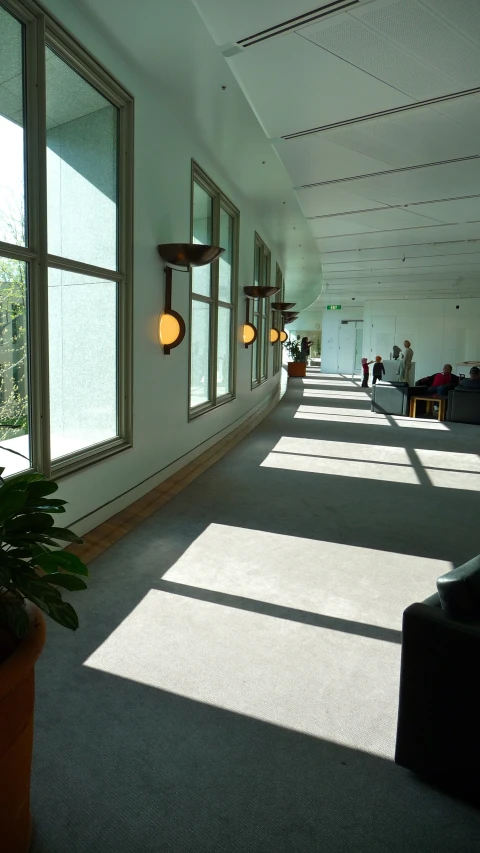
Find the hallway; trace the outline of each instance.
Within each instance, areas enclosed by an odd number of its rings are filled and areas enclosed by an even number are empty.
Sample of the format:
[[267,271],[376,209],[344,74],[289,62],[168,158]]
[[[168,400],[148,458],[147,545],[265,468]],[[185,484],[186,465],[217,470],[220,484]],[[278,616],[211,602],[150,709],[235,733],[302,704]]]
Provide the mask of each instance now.
[[47,647],[37,666],[36,733],[32,801],[36,829],[32,853],[295,853],[468,852],[477,851],[480,813],[424,784],[393,763],[395,737],[402,613],[407,605],[434,593],[436,577],[478,553],[477,517],[480,511],[480,460],[476,427],[371,414],[369,395],[351,377],[326,375],[311,367],[305,380],[292,380],[279,406],[240,444],[153,516],[92,563],[89,590],[75,599],[82,627],[72,635],[49,623]]

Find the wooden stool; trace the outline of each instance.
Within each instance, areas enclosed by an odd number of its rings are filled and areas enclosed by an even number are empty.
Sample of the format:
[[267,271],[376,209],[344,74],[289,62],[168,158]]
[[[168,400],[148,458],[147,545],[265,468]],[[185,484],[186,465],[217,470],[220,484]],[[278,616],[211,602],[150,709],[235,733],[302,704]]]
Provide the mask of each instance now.
[[447,399],[443,397],[421,396],[414,396],[410,398],[409,416],[413,418],[417,417],[416,408],[417,401],[425,401],[427,405],[427,414],[431,413],[434,402],[438,403],[438,421],[444,421],[445,419],[446,407]]

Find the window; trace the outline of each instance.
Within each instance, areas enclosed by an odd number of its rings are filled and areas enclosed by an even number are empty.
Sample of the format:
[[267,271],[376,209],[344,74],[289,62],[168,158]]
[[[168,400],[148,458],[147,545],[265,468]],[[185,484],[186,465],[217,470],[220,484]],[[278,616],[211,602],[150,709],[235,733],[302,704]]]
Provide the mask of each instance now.
[[[4,0],[0,7],[0,436],[0,463],[7,475],[33,466],[48,475],[69,472],[130,445],[131,265],[132,222],[131,177],[131,98],[82,48],[32,2],[27,7]],[[39,57],[35,49],[40,33],[45,32],[44,54]]]
[[[254,300],[253,311],[253,323],[257,329],[257,338],[252,347],[252,388],[267,380],[268,372],[268,358],[270,339],[270,298],[261,300]],[[268,286],[270,282],[270,252],[257,233],[255,235],[254,285]]]
[[194,162],[193,166],[192,213],[192,242],[222,246],[226,250],[214,264],[192,269],[191,281],[190,379],[189,402],[190,417],[196,416],[234,398],[236,305],[239,212]]
[[[274,344],[273,351],[273,370],[274,376],[281,369],[282,363],[283,344],[279,341]],[[284,301],[285,282],[284,281],[283,274],[278,264],[276,264],[276,287],[280,287],[280,291],[275,295],[275,301],[281,302]],[[280,331],[282,329],[283,319],[281,313],[276,311],[272,311],[272,326]]]

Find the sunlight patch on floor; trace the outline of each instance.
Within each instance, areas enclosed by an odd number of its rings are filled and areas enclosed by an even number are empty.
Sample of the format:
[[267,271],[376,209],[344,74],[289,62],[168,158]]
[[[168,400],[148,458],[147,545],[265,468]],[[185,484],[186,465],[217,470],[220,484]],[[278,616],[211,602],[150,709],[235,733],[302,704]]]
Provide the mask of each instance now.
[[263,467],[314,474],[324,474],[338,476],[416,485],[420,484],[417,474],[411,467],[370,462],[363,462],[346,459],[328,458],[295,454],[279,453],[271,452],[261,464]]
[[[85,666],[245,715],[391,758],[394,744],[400,652],[400,645],[348,632],[348,619],[399,629],[404,607],[431,594],[437,577],[451,567],[445,562],[213,523],[199,536],[165,574],[164,589],[152,589],[101,646],[86,660]],[[346,630],[333,630],[221,604],[221,593],[283,607],[327,614],[345,620]],[[218,602],[195,598],[178,592],[182,585],[220,594]]]

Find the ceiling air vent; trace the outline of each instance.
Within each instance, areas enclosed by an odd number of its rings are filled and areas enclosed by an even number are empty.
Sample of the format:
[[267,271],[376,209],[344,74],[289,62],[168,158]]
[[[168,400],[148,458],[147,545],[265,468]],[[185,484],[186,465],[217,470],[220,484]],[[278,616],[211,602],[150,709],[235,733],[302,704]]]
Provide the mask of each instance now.
[[320,7],[311,10],[303,14],[284,21],[277,25],[258,32],[238,41],[237,45],[246,48],[256,44],[270,39],[282,34],[299,29],[299,27],[313,23],[335,13],[360,4],[360,0],[332,0],[331,2],[325,3]]

